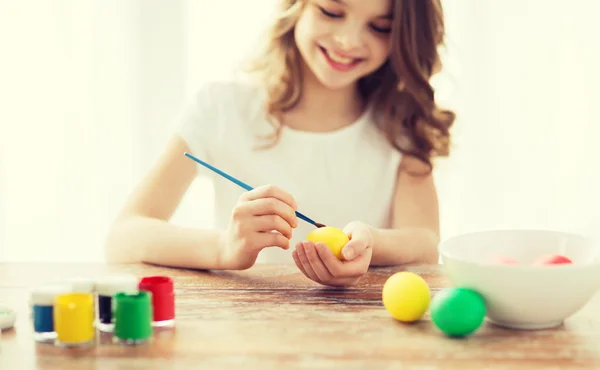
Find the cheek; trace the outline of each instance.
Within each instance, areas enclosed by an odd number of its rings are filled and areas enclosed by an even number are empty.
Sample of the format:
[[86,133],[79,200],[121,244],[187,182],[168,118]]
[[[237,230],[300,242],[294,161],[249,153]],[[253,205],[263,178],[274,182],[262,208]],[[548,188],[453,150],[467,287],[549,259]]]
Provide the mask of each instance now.
[[309,31],[310,29],[303,20],[300,19],[297,23],[294,29],[294,36],[296,47],[303,59],[307,59],[311,53],[310,46],[312,42]]
[[294,27],[294,38],[297,44],[302,44],[305,38],[305,32],[306,26],[305,28],[304,23],[303,17],[299,18],[295,26]]
[[305,13],[299,18],[295,26],[295,36],[297,43],[305,45],[315,41],[316,36],[313,31],[316,28],[314,18],[309,14]]
[[390,41],[382,39],[378,39],[373,41],[371,49],[373,58],[377,63],[381,63],[386,60],[389,56],[391,48],[390,45]]

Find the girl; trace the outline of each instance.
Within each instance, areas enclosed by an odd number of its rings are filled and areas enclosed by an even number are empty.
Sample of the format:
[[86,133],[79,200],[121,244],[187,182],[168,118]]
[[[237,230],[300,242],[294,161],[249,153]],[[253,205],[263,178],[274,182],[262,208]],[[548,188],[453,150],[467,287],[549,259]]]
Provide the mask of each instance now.
[[[412,263],[438,263],[437,245],[439,237],[437,196],[431,172],[433,157],[448,155],[449,129],[454,120],[454,112],[439,110],[429,80],[441,67],[437,48],[442,44],[444,33],[443,15],[440,0],[281,0],[281,12],[273,26],[267,47],[253,67],[261,83],[239,82],[211,83],[201,89],[184,108],[177,121],[177,130],[165,151],[124,207],[108,236],[107,259],[114,262],[146,262],[172,266],[206,269],[248,269],[257,262],[294,262],[302,273],[316,282],[331,286],[354,285],[370,266]],[[168,222],[196,174],[211,176],[215,184],[216,226],[214,230],[179,227]],[[343,261],[338,260],[325,245],[304,240],[315,227],[295,217],[296,209],[319,222],[344,229],[351,241],[343,248]],[[187,151],[257,188],[247,193],[184,156]]]

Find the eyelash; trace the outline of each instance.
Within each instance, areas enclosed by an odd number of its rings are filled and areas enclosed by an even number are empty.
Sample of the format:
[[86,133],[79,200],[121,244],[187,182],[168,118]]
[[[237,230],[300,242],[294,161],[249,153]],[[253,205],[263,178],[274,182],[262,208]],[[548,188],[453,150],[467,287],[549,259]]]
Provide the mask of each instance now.
[[326,16],[332,18],[340,18],[343,16],[341,15],[329,12],[325,9],[319,6],[320,11]]
[[[337,19],[342,18],[343,15],[333,13],[329,12],[325,9],[319,6],[320,7],[318,7],[322,14],[330,18]],[[391,32],[391,29],[377,27],[372,25],[370,27],[376,32],[384,34],[387,34]]]
[[388,34],[391,33],[391,29],[389,28],[382,28],[374,26],[371,26],[372,29],[376,32],[384,34]]

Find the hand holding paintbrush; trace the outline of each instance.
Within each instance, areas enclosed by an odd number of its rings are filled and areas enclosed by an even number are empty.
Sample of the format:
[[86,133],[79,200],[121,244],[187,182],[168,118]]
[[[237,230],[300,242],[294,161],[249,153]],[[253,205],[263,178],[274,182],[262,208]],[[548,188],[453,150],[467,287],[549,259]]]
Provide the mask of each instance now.
[[[207,163],[197,158],[191,154],[186,152],[185,155],[196,162],[218,174],[236,184],[246,190],[251,191],[255,189],[247,184],[226,173]],[[296,210],[296,216],[309,223],[317,227],[317,228],[324,227],[325,225],[314,221]]]
[[297,204],[291,195],[278,187],[270,186],[264,186],[255,189],[222,171],[188,153],[184,154],[191,159],[248,191],[241,196],[232,213],[228,228],[225,233],[220,256],[221,269],[245,269],[251,267],[255,262],[260,251],[265,248],[272,247],[279,247],[286,250],[290,247],[289,243],[292,236],[292,229],[297,227],[297,217],[318,227],[325,226],[314,221],[297,211]]

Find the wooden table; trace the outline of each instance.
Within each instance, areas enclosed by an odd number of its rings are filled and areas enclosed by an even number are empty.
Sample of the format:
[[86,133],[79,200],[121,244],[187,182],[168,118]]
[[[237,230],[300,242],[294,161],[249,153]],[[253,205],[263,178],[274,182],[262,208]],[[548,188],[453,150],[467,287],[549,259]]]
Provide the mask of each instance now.
[[[384,309],[381,300],[381,288],[387,277],[396,271],[407,270],[420,274],[427,280],[434,294],[448,285],[439,266],[420,266],[372,269],[358,286],[345,290],[327,289],[304,278],[293,265],[274,266],[258,265],[249,270],[240,272],[212,272],[171,269],[147,265],[60,264],[0,264],[0,304],[10,305],[19,312],[16,328],[2,333],[0,344],[0,370],[51,369],[276,369],[384,369],[399,368],[422,369],[461,369],[600,368],[600,296],[594,297],[584,309],[566,321],[562,327],[543,331],[513,331],[486,324],[475,334],[465,339],[451,339],[444,336],[431,322],[427,314],[420,322],[408,325],[394,321]],[[99,333],[95,345],[80,349],[67,349],[34,342],[28,314],[28,289],[36,284],[74,276],[94,277],[113,272],[127,272],[142,276],[161,274],[173,277],[176,285],[176,328],[157,332],[150,343],[136,347],[126,347],[112,343],[110,335]]]

